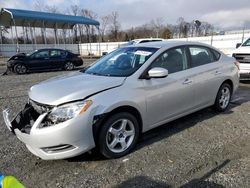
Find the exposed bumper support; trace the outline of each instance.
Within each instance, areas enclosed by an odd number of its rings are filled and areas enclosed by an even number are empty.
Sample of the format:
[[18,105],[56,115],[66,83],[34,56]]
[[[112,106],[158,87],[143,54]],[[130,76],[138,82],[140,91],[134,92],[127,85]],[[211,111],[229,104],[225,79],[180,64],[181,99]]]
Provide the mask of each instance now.
[[5,123],[8,129],[16,135],[18,139],[24,143],[31,153],[39,157],[46,160],[57,159],[62,159],[71,157],[79,155],[82,153],[86,152],[95,147],[94,137],[92,131],[93,115],[91,120],[89,113],[87,116],[81,115],[77,117],[59,124],[47,127],[42,127],[45,119],[48,113],[38,114],[35,111],[33,107],[27,104],[24,109],[20,112],[12,119],[11,109],[7,109],[3,110],[3,115]]

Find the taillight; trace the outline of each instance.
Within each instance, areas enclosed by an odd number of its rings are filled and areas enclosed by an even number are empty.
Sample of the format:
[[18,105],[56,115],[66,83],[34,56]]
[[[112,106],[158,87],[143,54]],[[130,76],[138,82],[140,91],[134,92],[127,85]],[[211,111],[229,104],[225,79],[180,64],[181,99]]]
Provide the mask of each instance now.
[[237,70],[240,70],[240,63],[237,61],[234,62],[235,66],[239,69]]

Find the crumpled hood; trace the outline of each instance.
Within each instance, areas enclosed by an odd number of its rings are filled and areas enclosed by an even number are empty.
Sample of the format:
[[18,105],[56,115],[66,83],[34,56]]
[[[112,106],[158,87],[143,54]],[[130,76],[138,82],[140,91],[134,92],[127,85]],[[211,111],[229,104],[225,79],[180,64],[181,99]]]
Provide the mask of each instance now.
[[72,101],[82,99],[97,92],[98,92],[115,87],[122,85],[126,78],[122,77],[115,77],[99,76],[95,75],[85,74],[81,72],[77,72],[72,74],[56,77],[40,83],[31,87],[29,93],[29,97],[33,100],[42,104],[53,105],[58,105],[63,103]]

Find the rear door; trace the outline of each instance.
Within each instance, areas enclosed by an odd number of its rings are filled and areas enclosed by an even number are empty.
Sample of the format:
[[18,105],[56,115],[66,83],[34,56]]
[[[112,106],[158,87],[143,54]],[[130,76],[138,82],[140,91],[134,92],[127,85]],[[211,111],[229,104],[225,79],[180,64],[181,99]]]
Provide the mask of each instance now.
[[161,67],[167,69],[169,73],[168,77],[162,78],[152,78],[144,81],[147,109],[147,124],[148,128],[151,128],[157,126],[163,122],[169,120],[187,112],[193,108],[194,100],[194,91],[192,73],[188,67],[187,51],[185,47],[178,47],[167,50],[163,53],[151,64],[150,69],[154,67]]
[[29,64],[28,62],[29,69],[37,70],[42,69],[48,69],[50,65],[49,52],[49,50],[39,50],[39,51],[32,54],[29,58]]
[[216,51],[207,47],[196,45],[198,46],[189,46],[190,57],[192,70],[194,72],[195,88],[195,96],[194,94],[195,101],[195,105],[197,108],[210,105],[213,103],[221,83],[222,78],[223,74],[222,68],[222,64],[218,61],[220,57],[220,54]]
[[64,63],[66,60],[66,51],[63,50],[53,49],[51,50],[50,51],[50,67],[54,69],[62,68],[64,64]]

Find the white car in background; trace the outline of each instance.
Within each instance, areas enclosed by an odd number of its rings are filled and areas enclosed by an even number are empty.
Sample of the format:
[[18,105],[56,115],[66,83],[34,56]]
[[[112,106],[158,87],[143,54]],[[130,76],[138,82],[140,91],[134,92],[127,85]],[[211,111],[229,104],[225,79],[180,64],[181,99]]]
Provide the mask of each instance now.
[[[128,42],[121,45],[120,47],[124,47],[129,45],[133,45],[141,43],[154,42],[166,41],[164,40],[166,39],[158,38],[140,38],[142,39],[137,39],[131,40]],[[110,49],[108,50],[103,52],[102,55],[106,55],[112,52],[118,48],[112,48],[114,49]]]
[[248,38],[243,44],[239,43],[238,43],[236,47],[237,49],[233,52],[232,56],[240,63],[240,80],[250,80],[250,38]]
[[140,39],[135,39],[130,41],[125,45],[133,45],[141,43],[152,42],[156,42],[165,41],[165,39],[159,38],[142,38]]

